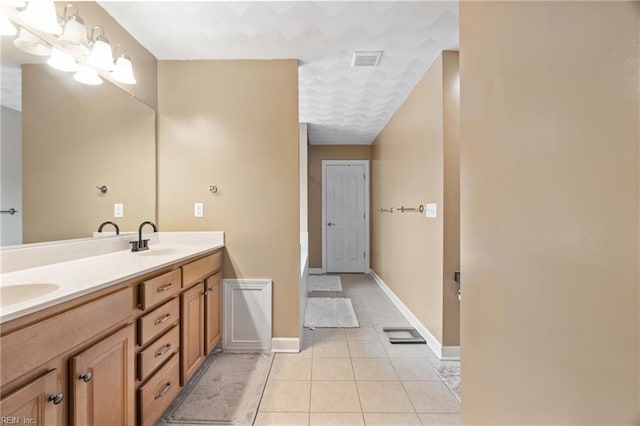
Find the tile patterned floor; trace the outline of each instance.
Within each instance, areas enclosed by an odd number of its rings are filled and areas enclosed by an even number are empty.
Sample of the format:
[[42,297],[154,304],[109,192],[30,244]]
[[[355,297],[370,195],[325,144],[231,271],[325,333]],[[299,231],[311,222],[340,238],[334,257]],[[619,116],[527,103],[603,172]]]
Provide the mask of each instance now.
[[352,329],[325,329],[305,330],[302,353],[296,354],[277,354],[275,358],[254,425],[262,426],[269,425],[386,425],[390,426],[413,425],[459,425],[461,406],[447,387],[433,371],[433,367],[444,365],[460,365],[454,362],[440,362],[426,345],[391,345],[382,331],[382,327],[410,326],[406,320],[386,295],[368,275],[341,274],[343,292],[313,292],[310,297],[350,297],[361,327]]

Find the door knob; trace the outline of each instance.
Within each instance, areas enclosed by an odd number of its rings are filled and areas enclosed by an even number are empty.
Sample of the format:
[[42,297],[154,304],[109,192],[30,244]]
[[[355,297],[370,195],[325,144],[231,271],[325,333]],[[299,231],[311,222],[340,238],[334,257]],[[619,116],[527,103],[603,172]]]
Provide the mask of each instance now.
[[85,373],[79,377],[79,379],[85,382],[87,382],[91,381],[92,377],[92,373],[91,372],[87,372]]
[[328,222],[327,225],[328,226],[335,226],[335,223]]

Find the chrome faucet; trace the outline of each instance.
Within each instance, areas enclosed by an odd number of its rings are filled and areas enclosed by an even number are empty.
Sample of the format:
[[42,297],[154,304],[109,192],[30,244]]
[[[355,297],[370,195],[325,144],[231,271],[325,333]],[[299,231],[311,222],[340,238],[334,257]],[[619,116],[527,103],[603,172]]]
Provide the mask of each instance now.
[[103,230],[104,226],[108,225],[112,225],[115,229],[116,233],[118,236],[120,231],[118,225],[115,223],[110,221],[106,221],[100,224],[97,232],[101,233]]
[[134,252],[141,251],[149,249],[148,244],[149,239],[142,239],[142,230],[145,225],[151,225],[154,232],[158,232],[157,227],[153,222],[149,221],[144,221],[146,222],[141,223],[138,229],[138,241],[129,241],[132,246],[131,251]]

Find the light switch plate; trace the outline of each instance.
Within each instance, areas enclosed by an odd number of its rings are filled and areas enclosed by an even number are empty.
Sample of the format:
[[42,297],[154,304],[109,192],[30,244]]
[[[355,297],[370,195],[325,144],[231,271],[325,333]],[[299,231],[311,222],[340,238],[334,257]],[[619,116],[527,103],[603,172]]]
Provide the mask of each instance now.
[[204,210],[203,203],[194,203],[194,216],[197,217],[203,217],[204,213]]
[[426,217],[431,218],[436,218],[437,216],[437,203],[427,203],[425,207]]
[[114,217],[117,218],[122,218],[124,215],[123,208],[123,204],[121,203],[114,203]]

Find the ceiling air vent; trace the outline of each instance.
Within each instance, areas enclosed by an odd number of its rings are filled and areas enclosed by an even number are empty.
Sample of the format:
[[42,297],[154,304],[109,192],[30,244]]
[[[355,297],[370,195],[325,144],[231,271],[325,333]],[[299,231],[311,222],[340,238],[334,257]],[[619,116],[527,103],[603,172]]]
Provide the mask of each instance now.
[[351,67],[378,67],[383,51],[355,51],[353,55]]

